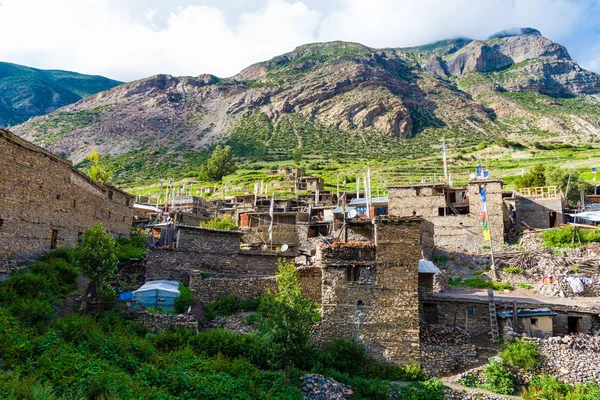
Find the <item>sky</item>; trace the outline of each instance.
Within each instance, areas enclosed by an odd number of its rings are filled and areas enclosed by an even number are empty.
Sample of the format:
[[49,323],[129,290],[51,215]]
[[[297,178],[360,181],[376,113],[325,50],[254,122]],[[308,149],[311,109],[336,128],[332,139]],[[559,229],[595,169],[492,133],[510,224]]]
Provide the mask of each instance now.
[[0,60],[43,69],[60,69],[105,76],[122,81],[130,81],[160,73],[195,76],[208,73],[221,77],[231,76],[250,65],[292,50],[301,44],[336,40],[352,41],[373,47],[404,47],[424,44],[447,38],[460,37],[484,39],[495,32],[513,27],[533,27],[541,31],[543,35],[567,47],[572,57],[583,67],[600,73],[600,0],[32,0],[0,0],[0,25],[4,34],[0,44]]

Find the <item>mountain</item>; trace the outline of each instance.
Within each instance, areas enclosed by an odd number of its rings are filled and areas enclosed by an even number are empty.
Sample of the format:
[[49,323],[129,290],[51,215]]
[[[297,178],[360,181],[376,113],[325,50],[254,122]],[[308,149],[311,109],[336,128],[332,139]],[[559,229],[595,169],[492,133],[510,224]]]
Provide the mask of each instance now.
[[214,76],[178,77],[159,75],[122,85],[94,95],[14,128],[15,132],[29,140],[50,145],[50,149],[79,162],[94,148],[115,161],[114,167],[131,175],[145,168],[157,173],[179,165],[201,163],[205,157],[203,150],[220,143],[228,143],[238,156],[253,160],[288,160],[293,157],[350,158],[401,160],[425,156],[438,147],[441,135],[452,139],[455,147],[473,146],[485,139],[503,138],[530,141],[559,140],[584,143],[600,134],[600,76],[578,66],[564,47],[544,37],[536,29],[526,28],[500,32],[483,41],[459,38],[411,48],[373,49],[357,43],[337,42],[308,44],[267,61],[250,66],[231,78],[218,78]]
[[79,74],[73,72],[57,70],[42,70],[9,63],[0,62],[0,126],[4,127],[21,123],[34,116],[46,114],[66,105],[76,102],[85,97],[114,87],[122,83],[104,77]]

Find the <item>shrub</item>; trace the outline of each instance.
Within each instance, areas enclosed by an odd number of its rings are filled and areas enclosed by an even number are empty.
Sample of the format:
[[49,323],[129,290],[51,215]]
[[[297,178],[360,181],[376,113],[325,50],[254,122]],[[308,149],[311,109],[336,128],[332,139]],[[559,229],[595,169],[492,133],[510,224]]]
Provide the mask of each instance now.
[[527,342],[519,340],[510,340],[505,349],[500,353],[500,357],[511,365],[529,371],[535,368],[539,363],[539,356],[540,356],[537,344],[531,342]]
[[180,294],[175,300],[174,304],[175,312],[179,314],[185,313],[193,302],[194,298],[193,292],[188,288],[183,285],[180,282],[178,287]]
[[514,285],[520,288],[529,290],[533,289],[533,286],[528,284],[520,283],[516,283],[518,284]]
[[97,286],[116,271],[118,261],[117,254],[117,246],[115,240],[97,221],[91,228],[87,229],[79,239],[75,249],[75,257],[77,265],[83,274],[94,282]]
[[398,388],[399,398],[410,400],[444,400],[444,386],[440,380],[435,378],[421,382],[416,382],[404,387]]
[[366,354],[363,346],[359,345],[352,341],[338,339],[334,339],[332,342],[325,345],[323,351],[319,353],[319,362],[326,368],[334,368],[341,372],[351,374],[356,374],[356,373],[364,362],[366,357]]
[[523,269],[519,267],[508,267],[503,269],[503,272],[510,274],[523,274]]
[[501,361],[496,361],[495,359],[491,359],[489,363],[483,368],[485,380],[485,388],[493,392],[503,394],[510,394],[514,393],[516,379],[513,373],[506,368]]
[[230,315],[239,310],[239,302],[237,298],[233,295],[228,295],[223,297],[213,300],[209,303],[204,305],[204,311],[205,317],[209,320],[214,320],[218,316],[223,316]]
[[578,265],[572,265],[570,269],[571,272],[576,273],[580,273],[581,271]]
[[508,282],[502,282],[493,281],[489,282],[489,287],[493,289],[498,291],[511,290],[513,289],[513,285]]
[[30,327],[36,327],[40,329],[44,328],[53,316],[54,308],[46,301],[35,299],[22,298],[12,302],[10,309],[12,314],[18,316],[25,326]]

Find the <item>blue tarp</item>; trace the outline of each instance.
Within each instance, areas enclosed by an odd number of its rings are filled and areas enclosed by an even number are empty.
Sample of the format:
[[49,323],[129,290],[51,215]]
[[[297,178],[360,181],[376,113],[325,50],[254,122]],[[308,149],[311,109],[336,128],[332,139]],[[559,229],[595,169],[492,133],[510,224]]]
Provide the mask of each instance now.
[[134,294],[131,292],[124,292],[120,294],[118,298],[119,301],[133,301],[134,299]]
[[161,280],[147,282],[133,293],[135,302],[138,307],[143,308],[155,308],[163,310],[166,312],[173,312],[175,298],[179,297],[180,293],[178,289],[179,282],[175,281]]
[[[558,313],[548,308],[540,308],[536,309],[521,309],[517,310],[517,317],[530,317],[549,316],[553,317],[559,314]],[[513,318],[513,313],[512,309],[507,311],[501,311],[496,314],[501,318],[505,319],[506,318]]]

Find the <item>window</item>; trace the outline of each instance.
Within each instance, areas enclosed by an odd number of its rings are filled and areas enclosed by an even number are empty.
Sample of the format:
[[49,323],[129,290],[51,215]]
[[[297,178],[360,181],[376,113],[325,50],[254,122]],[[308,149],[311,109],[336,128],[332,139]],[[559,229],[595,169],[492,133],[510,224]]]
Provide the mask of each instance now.
[[60,200],[61,197],[58,193],[56,196],[56,200]]
[[76,208],[76,199],[73,199],[73,208]]
[[536,318],[530,318],[530,324],[536,326],[538,326],[538,319]]
[[113,192],[114,191],[110,190],[108,192],[108,198],[109,200],[113,200]]
[[467,315],[469,316],[473,316],[474,314],[474,308],[472,307],[467,307]]
[[360,267],[358,266],[347,266],[346,269],[346,278],[347,282],[356,282],[359,280],[360,276]]
[[0,229],[2,227],[4,223],[4,219],[0,218]]
[[51,233],[50,248],[51,249],[55,249],[57,246],[57,234],[58,234],[57,230],[55,230],[53,229]]
[[128,197],[126,200],[126,206],[128,206],[129,208],[130,204],[130,200]]
[[438,207],[438,216],[445,216],[445,207]]

